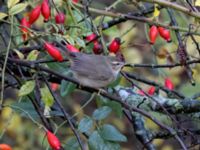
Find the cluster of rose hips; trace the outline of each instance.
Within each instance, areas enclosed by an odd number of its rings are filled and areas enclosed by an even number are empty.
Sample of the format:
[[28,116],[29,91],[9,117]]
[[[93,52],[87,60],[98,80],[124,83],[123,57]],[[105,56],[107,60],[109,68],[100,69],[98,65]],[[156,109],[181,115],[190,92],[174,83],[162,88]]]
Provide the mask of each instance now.
[[[86,38],[85,38],[87,42],[93,42],[93,52],[96,54],[100,54],[102,51],[102,47],[100,43],[99,43],[97,39],[97,35],[94,33],[91,34],[86,36]],[[115,55],[118,51],[119,53],[121,42],[120,38],[116,37],[117,38],[114,38],[110,44],[109,43],[108,49],[110,53],[115,53]]]
[[[28,28],[30,28],[32,24],[34,24],[35,20],[36,22],[39,17],[41,13],[44,19],[44,22],[47,22],[49,19],[51,15],[50,6],[48,2],[48,0],[43,0],[42,4],[40,5],[38,5],[34,8],[33,8],[28,17],[28,21],[25,17],[21,19],[21,24],[20,22],[21,27],[22,37],[24,41],[26,41],[28,37]],[[65,16],[64,13],[60,12],[55,15],[55,20],[56,24],[64,24],[65,20]]]
[[[49,19],[51,15],[50,6],[48,2],[48,0],[43,0],[42,4],[40,5],[38,5],[34,8],[33,8],[28,17],[28,21],[25,17],[21,19],[21,27],[22,37],[24,41],[26,41],[28,37],[29,32],[28,29],[39,17],[41,13],[44,19],[44,22],[47,22]],[[63,61],[63,58],[61,52],[52,44],[48,42],[44,42],[44,47],[47,51],[51,57],[58,61]],[[98,42],[96,34],[92,33],[85,38],[87,42],[93,42],[93,52],[96,54],[100,54],[102,51],[102,47],[100,43]],[[108,48],[110,52],[115,53],[116,53],[119,51],[120,47],[120,40],[119,38],[115,38],[111,43]],[[56,24],[64,24],[65,20],[65,14],[61,12],[60,12],[55,15],[55,20]],[[72,52],[80,52],[77,48],[70,44],[67,44],[66,46],[67,50],[71,51]],[[76,3],[79,1],[77,0],[73,0],[74,3]]]
[[[166,78],[165,81],[164,87],[170,90],[174,90],[174,85],[172,81],[170,80],[172,79]],[[148,90],[148,92],[147,93],[152,96],[153,95],[155,94],[156,88],[153,86],[151,86]],[[142,95],[145,95],[143,91],[141,90],[140,91],[139,89],[138,94]]]
[[[44,48],[46,49],[50,56],[56,60],[61,62],[62,60],[63,62],[63,58],[61,53],[53,44],[46,42],[44,44]],[[96,35],[94,33],[90,34],[92,35],[86,36],[86,41],[91,42],[89,41],[93,41],[94,44],[93,51],[95,54],[99,54],[99,50],[101,49],[101,45],[100,44],[96,39]],[[120,40],[119,38],[115,38],[110,44],[108,47],[110,53],[117,53],[120,49],[120,44],[121,46]],[[70,44],[66,44],[66,49],[70,51],[71,52],[81,52],[77,48]]]
[[158,27],[154,25],[153,24],[150,28],[149,33],[150,43],[153,44],[154,44],[158,36],[159,33],[160,35],[160,36],[168,42],[172,42],[171,41],[170,31],[167,29],[162,27]]

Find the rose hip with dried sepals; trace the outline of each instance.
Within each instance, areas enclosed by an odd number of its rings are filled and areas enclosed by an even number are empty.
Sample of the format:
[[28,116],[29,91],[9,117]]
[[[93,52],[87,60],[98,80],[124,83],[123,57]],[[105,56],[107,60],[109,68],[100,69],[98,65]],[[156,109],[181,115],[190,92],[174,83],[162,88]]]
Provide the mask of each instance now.
[[[23,41],[26,41],[28,37],[28,29],[27,28],[30,28],[30,25],[29,22],[26,20],[26,18],[22,18],[20,24],[22,26],[20,28],[21,28],[21,32],[22,32],[22,38],[23,38]],[[28,27],[26,28],[26,27]]]

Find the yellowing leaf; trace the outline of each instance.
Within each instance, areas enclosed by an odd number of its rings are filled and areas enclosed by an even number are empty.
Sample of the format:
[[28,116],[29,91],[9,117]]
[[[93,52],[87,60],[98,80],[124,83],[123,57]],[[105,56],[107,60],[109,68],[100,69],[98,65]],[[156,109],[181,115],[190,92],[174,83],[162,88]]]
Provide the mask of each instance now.
[[14,6],[9,10],[9,14],[12,15],[14,15],[19,13],[24,10],[26,10],[24,9],[28,6],[27,5],[26,3],[22,3],[18,4]]
[[30,52],[27,57],[27,60],[34,61],[36,60],[39,54],[39,51],[35,50],[34,50]]
[[158,8],[158,5],[156,3],[154,6],[154,11],[153,16],[154,18],[159,16],[160,12]]
[[197,69],[192,69],[192,77],[195,79],[197,79],[199,74],[198,73]]
[[24,54],[19,51],[20,50],[14,49],[14,51],[20,59],[24,59]]
[[20,96],[24,96],[29,94],[34,90],[35,86],[35,82],[36,81],[32,80],[30,81],[24,82],[26,83],[22,85],[19,91],[18,95]]
[[21,0],[8,0],[7,3],[8,8],[10,8],[19,2]]
[[200,0],[196,0],[195,5],[196,6],[200,6]]
[[43,87],[45,88],[40,88],[41,96],[42,99],[45,105],[46,106],[52,107],[51,106],[53,105],[54,101],[53,97],[50,92],[47,86]]
[[9,16],[5,13],[0,12],[0,20],[1,20],[7,16]]

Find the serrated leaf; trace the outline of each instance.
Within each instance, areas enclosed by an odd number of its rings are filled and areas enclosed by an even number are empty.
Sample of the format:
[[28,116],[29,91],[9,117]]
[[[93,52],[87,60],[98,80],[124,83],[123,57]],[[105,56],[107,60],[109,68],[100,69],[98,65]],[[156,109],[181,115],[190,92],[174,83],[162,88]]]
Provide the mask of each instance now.
[[89,117],[86,117],[82,118],[78,126],[78,130],[83,133],[88,132],[90,132],[88,131],[92,128],[93,124],[93,120]]
[[79,150],[79,145],[77,141],[76,137],[72,137],[71,139],[70,137],[64,147],[64,149],[69,150]]
[[1,20],[7,16],[9,16],[5,13],[0,12],[0,20]]
[[101,128],[100,127],[98,131],[102,138],[106,140],[117,142],[126,142],[127,140],[127,138],[117,130],[114,126],[107,124],[103,125]]
[[88,141],[89,147],[90,150],[120,150],[120,145],[118,143],[106,141],[103,139],[97,131],[94,131],[90,136]]
[[31,61],[35,61],[37,58],[39,54],[39,51],[35,50],[34,50],[30,52],[27,57],[27,60]]
[[83,40],[78,37],[77,36],[76,41],[79,46],[79,47],[83,47],[84,48],[85,47],[85,43],[84,40]]
[[19,51],[20,50],[14,49],[14,51],[20,59],[24,59],[24,54]]
[[7,3],[7,7],[10,8],[12,7],[20,1],[21,0],[8,0]]
[[14,6],[9,10],[9,14],[12,15],[18,14],[19,13],[26,9],[27,5],[26,3],[21,3],[19,4],[18,4]]
[[54,101],[53,97],[50,92],[47,86],[46,86],[42,88],[40,88],[40,89],[42,101],[44,102],[45,106],[51,107],[53,105]]
[[112,110],[111,108],[107,106],[103,106],[103,107],[96,109],[93,113],[92,117],[96,120],[100,120],[104,119],[109,115]]
[[63,80],[62,79],[61,84],[60,93],[62,97],[63,97],[70,94],[71,93],[76,89],[76,84],[74,84],[74,83]]
[[18,96],[24,96],[29,94],[34,90],[35,86],[35,82],[36,81],[32,80],[30,81],[24,82],[26,83],[22,85],[20,89],[18,94],[20,95]]

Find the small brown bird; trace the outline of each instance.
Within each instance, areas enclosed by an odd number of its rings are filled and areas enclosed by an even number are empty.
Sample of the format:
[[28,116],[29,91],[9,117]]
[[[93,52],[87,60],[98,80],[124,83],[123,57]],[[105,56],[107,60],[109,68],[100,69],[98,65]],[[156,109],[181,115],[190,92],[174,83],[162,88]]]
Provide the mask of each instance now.
[[70,52],[66,47],[61,44],[57,42],[56,42],[66,53],[71,63],[71,64],[70,68],[76,80],[78,80],[81,85],[90,87],[97,88],[105,87],[114,81],[115,81],[121,69],[125,64],[123,61],[121,61],[115,57],[110,56],[106,56],[91,54],[87,54],[79,52]]
[[109,56],[96,55],[92,54],[78,53],[74,53],[70,52],[69,57],[69,58],[71,62],[71,67],[70,67],[72,71],[74,76],[80,83],[81,84],[85,86],[98,88],[105,87],[109,84],[116,80],[117,77],[121,69],[124,65],[124,62],[117,60],[117,58]]

